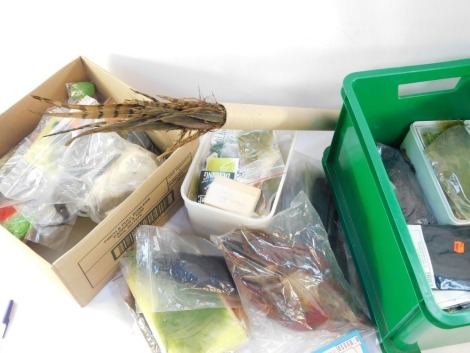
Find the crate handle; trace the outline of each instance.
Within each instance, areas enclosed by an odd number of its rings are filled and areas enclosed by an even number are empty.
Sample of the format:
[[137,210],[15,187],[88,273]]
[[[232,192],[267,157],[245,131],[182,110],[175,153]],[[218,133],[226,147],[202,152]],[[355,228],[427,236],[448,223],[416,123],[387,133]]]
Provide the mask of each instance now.
[[418,82],[403,84],[398,85],[398,96],[401,97],[412,96],[427,93],[450,91],[456,88],[458,84],[462,77],[454,77],[452,78],[440,79]]

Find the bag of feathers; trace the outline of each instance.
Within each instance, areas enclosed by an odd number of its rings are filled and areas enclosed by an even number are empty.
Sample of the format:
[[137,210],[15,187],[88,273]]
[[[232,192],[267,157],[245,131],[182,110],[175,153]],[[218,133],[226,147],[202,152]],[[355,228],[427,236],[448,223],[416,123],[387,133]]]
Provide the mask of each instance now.
[[361,311],[357,296],[345,279],[336,260],[328,241],[328,236],[318,214],[302,190],[293,200],[289,208],[275,215],[264,228],[257,229],[239,227],[223,235],[211,236],[211,240],[223,252],[229,270],[235,283],[250,326],[251,333],[249,351],[277,352],[310,352],[355,329],[367,336],[375,331],[366,315]]

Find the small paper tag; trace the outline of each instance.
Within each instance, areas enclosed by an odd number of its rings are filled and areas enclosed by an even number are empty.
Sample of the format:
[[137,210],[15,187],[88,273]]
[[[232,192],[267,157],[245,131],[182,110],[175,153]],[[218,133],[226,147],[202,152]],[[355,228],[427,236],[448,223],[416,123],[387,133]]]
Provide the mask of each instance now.
[[316,350],[312,353],[367,353],[369,352],[358,330],[354,330],[349,334],[343,336],[318,350]]
[[462,254],[465,252],[465,244],[463,242],[459,241],[455,241],[454,244],[454,252]]
[[207,191],[204,201],[205,204],[222,209],[233,212],[245,215],[250,215],[253,213],[261,193],[261,190],[255,187],[250,186],[237,181],[220,176],[215,176]]

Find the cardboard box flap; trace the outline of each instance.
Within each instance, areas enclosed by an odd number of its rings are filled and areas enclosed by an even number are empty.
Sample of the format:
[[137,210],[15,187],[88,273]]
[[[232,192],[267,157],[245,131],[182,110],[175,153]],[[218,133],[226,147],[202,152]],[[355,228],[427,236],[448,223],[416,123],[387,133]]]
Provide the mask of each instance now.
[[0,115],[0,123],[4,126],[8,126],[8,129],[0,129],[0,156],[2,156],[17,144],[30,133],[34,130],[42,116],[41,112],[46,109],[46,105],[32,98],[31,94],[46,96],[49,98],[62,100],[66,99],[66,91],[60,83],[67,81],[76,81],[86,79],[86,74],[83,68],[81,59],[76,59],[51,76],[51,78],[40,85],[23,98]]
[[114,76],[85,57],[81,57],[83,64],[84,62],[87,77],[89,81],[93,82],[102,96],[107,97],[111,97],[118,103],[120,103],[127,99],[144,99],[144,97],[138,94],[121,80]]

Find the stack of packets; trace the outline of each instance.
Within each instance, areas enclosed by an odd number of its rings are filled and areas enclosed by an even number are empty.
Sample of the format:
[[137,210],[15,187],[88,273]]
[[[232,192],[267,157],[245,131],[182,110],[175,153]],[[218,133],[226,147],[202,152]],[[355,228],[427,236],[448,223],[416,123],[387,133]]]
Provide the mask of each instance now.
[[[0,204],[1,224],[17,237],[52,249],[60,253],[65,247],[70,233],[78,217],[87,217],[98,224],[159,166],[153,146],[145,134],[136,133],[121,135],[114,133],[93,134],[79,138],[68,144],[82,129],[85,125],[99,122],[99,120],[62,117],[55,116],[54,113],[69,113],[70,109],[54,107],[47,110],[32,133],[0,160]],[[93,84],[89,82],[74,82],[66,85],[69,100],[65,103],[88,105],[98,105],[98,95]]]
[[[282,177],[285,172],[285,165],[283,156],[281,152],[282,142],[276,132],[269,130],[226,130],[222,129],[212,133],[210,137],[209,149],[201,161],[198,183],[197,194],[193,196],[197,202],[247,216],[262,217],[269,214],[280,185]],[[292,138],[289,142],[292,146]]]
[[345,335],[339,344],[356,348],[355,352],[369,352],[361,337],[375,335],[375,330],[357,302],[357,296],[344,278],[328,242],[328,236],[316,211],[302,190],[294,199],[288,208],[277,213],[266,226],[257,228],[237,227],[223,235],[211,235],[208,239],[192,235],[182,235],[165,227],[141,226],[137,228],[135,248],[127,252],[120,261],[122,273],[136,303],[136,312],[143,316],[151,333],[158,345],[154,350],[168,353],[231,352],[243,353],[256,352],[308,353],[324,351],[322,347]]
[[414,173],[412,166],[400,150],[377,142],[378,150],[396,194],[399,203],[408,226],[409,232],[428,282],[433,292],[434,299],[440,308],[449,312],[470,308],[470,274],[468,270],[470,263],[470,259],[468,250],[470,246],[470,226],[464,225],[446,225],[438,224],[424,195],[423,190]]

